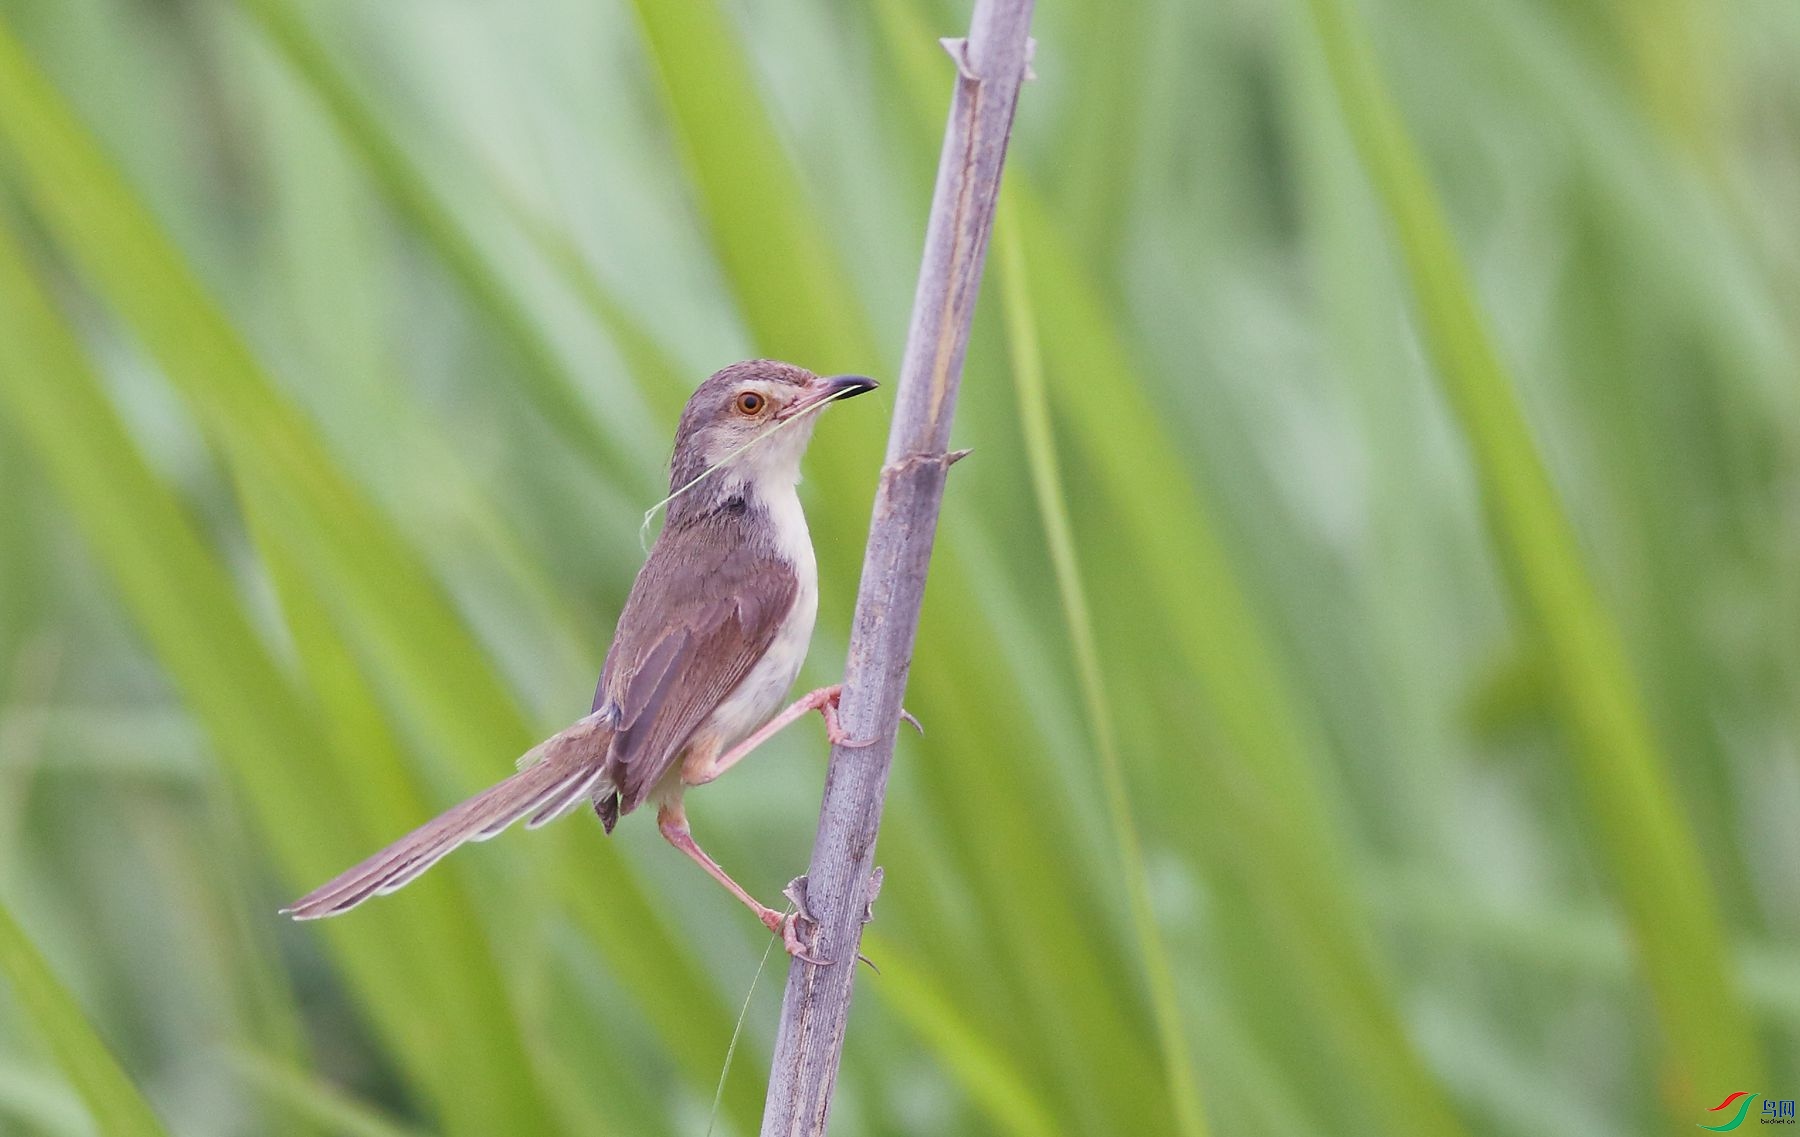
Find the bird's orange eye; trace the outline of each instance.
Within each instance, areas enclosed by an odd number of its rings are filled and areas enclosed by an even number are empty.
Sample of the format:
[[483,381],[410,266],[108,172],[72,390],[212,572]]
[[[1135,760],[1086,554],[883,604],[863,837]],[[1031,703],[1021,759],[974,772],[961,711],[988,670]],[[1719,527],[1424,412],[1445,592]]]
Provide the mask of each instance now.
[[763,396],[755,392],[747,392],[740,393],[735,402],[736,409],[746,415],[757,415],[764,407],[766,401]]

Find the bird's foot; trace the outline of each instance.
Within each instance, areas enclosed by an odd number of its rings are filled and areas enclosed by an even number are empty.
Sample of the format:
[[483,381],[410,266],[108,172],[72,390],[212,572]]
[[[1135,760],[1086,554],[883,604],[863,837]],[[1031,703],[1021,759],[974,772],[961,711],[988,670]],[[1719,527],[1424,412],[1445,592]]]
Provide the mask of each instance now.
[[[849,748],[865,748],[874,744],[876,739],[856,739],[842,726],[839,714],[839,706],[842,690],[841,685],[825,689],[829,693],[823,697],[818,709],[825,721],[828,740],[834,745],[839,745]],[[900,713],[901,719],[910,725],[923,737],[924,730],[919,720],[903,707]]]
[[842,726],[839,714],[839,706],[842,691],[841,684],[828,689],[830,695],[820,704],[819,709],[825,724],[828,741],[834,745],[859,745]]
[[803,925],[808,938],[816,940],[818,927],[805,902],[806,876],[793,878],[782,894],[792,903],[794,910],[786,913],[764,908],[762,919],[771,932],[780,936],[785,949],[790,956],[818,966],[824,966],[832,962],[812,954],[813,945],[802,939]]
[[782,912],[765,907],[759,914],[762,923],[775,935],[779,936],[786,951],[792,957],[817,965],[825,965],[831,962],[811,954],[811,946],[802,939],[802,923],[806,924],[816,936],[816,929],[808,918],[797,912]]
[[[771,932],[780,936],[785,949],[790,956],[818,966],[828,965],[831,961],[812,955],[814,945],[802,939],[803,933],[816,942],[818,923],[807,908],[807,877],[803,875],[792,879],[782,893],[793,906],[793,911],[783,913],[765,908],[761,913],[763,921]],[[883,884],[884,871],[878,866],[871,875],[861,921],[865,925],[873,920],[873,904]],[[879,974],[879,969],[869,957],[858,951],[857,960]]]
[[[816,966],[828,966],[831,961],[811,954],[811,945],[802,941],[798,927],[802,917],[797,913],[788,913],[781,918],[780,932],[784,948],[790,956]],[[816,937],[816,926],[812,933]]]

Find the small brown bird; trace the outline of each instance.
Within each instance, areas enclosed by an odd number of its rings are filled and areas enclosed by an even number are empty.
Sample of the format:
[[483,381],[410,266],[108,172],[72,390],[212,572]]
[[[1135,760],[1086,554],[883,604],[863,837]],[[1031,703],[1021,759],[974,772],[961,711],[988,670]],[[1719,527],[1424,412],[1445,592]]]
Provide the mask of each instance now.
[[833,742],[844,741],[836,716],[839,687],[816,689],[770,719],[801,668],[814,626],[817,602],[815,557],[797,491],[800,461],[823,404],[876,389],[877,383],[863,376],[820,377],[791,364],[756,359],[731,365],[707,379],[687,402],[674,440],[667,520],[625,602],[599,679],[591,713],[524,755],[519,772],[447,812],[282,910],[300,920],[336,915],[406,885],[462,843],[490,839],[520,819],[534,829],[589,801],[609,834],[619,817],[654,798],[662,834],[756,913],[792,954],[805,956],[792,917],[757,902],[693,841],[681,802],[686,787],[709,783],[782,728],[814,709],[822,714]]

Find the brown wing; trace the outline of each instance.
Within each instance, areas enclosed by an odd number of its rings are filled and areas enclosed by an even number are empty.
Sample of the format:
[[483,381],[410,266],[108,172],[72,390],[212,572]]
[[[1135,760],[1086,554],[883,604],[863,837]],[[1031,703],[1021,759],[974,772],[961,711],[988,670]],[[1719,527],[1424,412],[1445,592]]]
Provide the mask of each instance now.
[[764,654],[793,606],[798,584],[791,566],[762,544],[728,524],[700,526],[662,534],[634,585],[600,678],[594,707],[612,721],[614,735],[607,762],[607,781],[618,790],[620,814],[635,808],[670,768],[691,736]]

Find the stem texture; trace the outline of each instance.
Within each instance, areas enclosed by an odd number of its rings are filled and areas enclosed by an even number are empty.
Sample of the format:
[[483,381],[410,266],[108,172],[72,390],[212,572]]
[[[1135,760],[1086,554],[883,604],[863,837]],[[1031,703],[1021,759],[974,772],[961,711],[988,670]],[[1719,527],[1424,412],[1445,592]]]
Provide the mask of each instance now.
[[840,717],[849,736],[868,745],[838,744],[832,750],[813,855],[799,898],[817,928],[814,954],[830,963],[792,962],[788,979],[762,1126],[763,1137],[817,1137],[825,1133],[849,1010],[861,933],[875,890],[873,856],[947,470],[955,458],[947,450],[972,316],[981,277],[1017,95],[1027,72],[1032,0],[978,0],[967,40],[944,41],[956,65],[956,85],[941,156],[884,467],[875,502],[846,665]]

